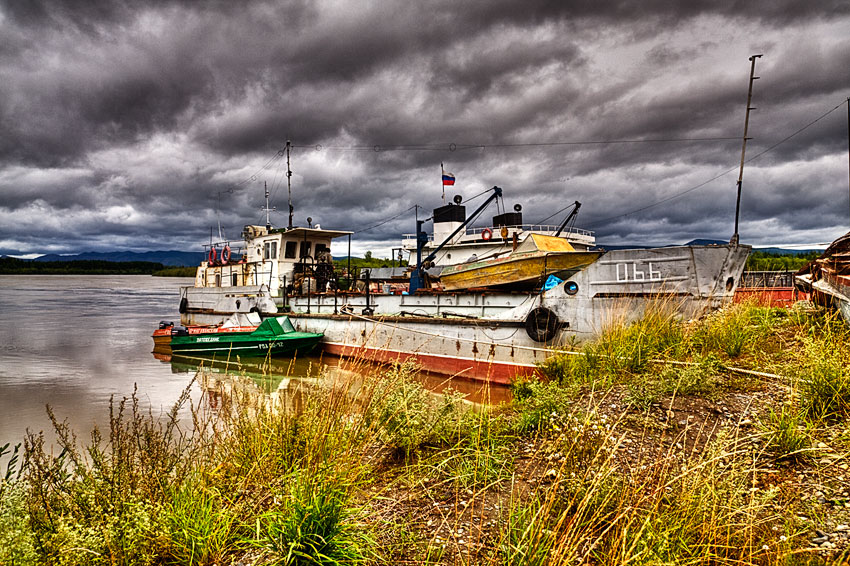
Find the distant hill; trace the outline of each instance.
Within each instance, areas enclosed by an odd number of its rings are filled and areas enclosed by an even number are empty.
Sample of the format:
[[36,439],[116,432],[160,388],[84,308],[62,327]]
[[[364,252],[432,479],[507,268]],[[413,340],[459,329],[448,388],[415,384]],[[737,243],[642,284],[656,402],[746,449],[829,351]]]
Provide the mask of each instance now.
[[127,251],[107,252],[85,252],[77,254],[48,254],[34,259],[31,261],[44,262],[87,260],[95,260],[115,262],[148,262],[159,263],[165,266],[196,266],[206,257],[200,252],[186,252],[173,250],[168,251],[134,252]]

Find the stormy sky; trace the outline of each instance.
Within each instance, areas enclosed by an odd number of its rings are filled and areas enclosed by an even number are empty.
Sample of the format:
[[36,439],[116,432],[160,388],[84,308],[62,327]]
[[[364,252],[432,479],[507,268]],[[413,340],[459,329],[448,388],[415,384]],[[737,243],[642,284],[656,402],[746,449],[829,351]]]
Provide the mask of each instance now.
[[286,140],[291,140],[292,195],[296,225],[305,225],[308,216],[325,228],[354,230],[355,251],[389,252],[414,225],[414,205],[424,206],[420,219],[441,203],[440,163],[458,179],[446,198],[461,194],[473,209],[484,197],[473,198],[496,184],[505,190],[504,207],[522,203],[525,222],[560,223],[573,200],[583,203],[576,225],[595,231],[600,244],[671,244],[698,238],[728,239],[732,234],[751,54],[764,54],[757,62],[742,199],[741,241],[759,245],[827,242],[850,229],[847,98],[850,94],[850,4],[845,0],[656,1],[635,2],[516,0],[330,1],[0,0],[0,254],[69,253],[80,251],[198,249],[220,225],[226,236],[236,239],[244,223],[266,223],[262,211],[264,183],[272,194],[272,224],[287,225]]

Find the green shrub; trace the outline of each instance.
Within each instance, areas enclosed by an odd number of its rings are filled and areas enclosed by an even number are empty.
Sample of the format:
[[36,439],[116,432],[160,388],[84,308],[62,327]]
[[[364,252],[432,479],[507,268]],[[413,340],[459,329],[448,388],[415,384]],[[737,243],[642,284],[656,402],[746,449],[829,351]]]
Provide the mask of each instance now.
[[35,539],[29,524],[29,518],[26,506],[26,494],[25,485],[19,481],[0,480],[0,564],[7,566],[23,566],[37,563],[37,556],[35,548]]

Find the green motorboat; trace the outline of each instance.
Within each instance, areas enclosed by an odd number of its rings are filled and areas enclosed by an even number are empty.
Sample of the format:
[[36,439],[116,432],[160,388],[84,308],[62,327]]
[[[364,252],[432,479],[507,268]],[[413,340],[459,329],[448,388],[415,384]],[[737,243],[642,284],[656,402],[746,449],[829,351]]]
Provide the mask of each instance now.
[[288,317],[266,318],[255,330],[248,332],[223,332],[200,334],[190,334],[185,327],[176,327],[172,328],[171,349],[175,355],[198,354],[207,355],[221,353],[226,353],[243,356],[267,356],[288,355],[298,353],[303,355],[312,350],[323,336],[323,333],[297,332]]

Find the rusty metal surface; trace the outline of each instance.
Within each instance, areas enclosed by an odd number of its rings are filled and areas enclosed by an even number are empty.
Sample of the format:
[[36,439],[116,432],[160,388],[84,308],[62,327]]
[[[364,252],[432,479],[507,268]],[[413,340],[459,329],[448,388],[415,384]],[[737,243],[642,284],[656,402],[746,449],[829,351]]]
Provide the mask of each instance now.
[[800,290],[812,293],[812,299],[816,304],[837,306],[844,317],[850,320],[850,231],[837,239],[827,248],[823,254],[799,270],[795,275],[795,286]]

